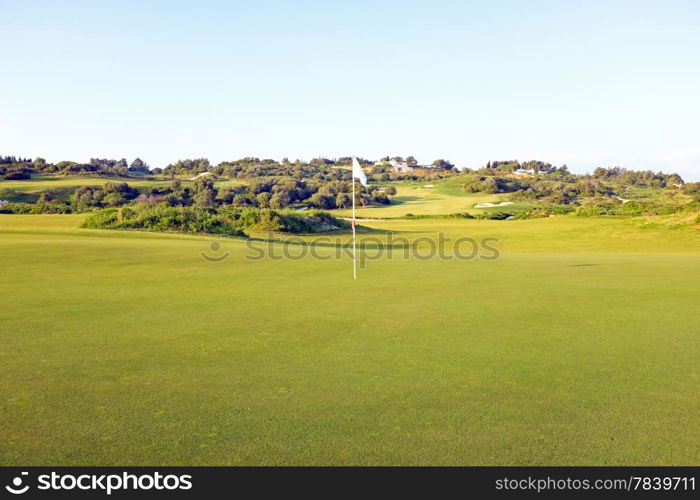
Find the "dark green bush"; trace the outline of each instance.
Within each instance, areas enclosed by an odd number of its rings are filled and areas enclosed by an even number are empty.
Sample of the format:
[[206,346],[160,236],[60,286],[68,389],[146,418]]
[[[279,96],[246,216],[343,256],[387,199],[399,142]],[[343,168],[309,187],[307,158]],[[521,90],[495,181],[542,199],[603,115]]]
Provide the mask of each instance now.
[[281,231],[298,233],[311,232],[319,232],[349,227],[347,222],[337,219],[324,212],[312,211],[302,213],[246,208],[241,209],[228,206],[219,210],[191,207],[173,207],[165,204],[155,205],[140,204],[100,210],[88,217],[83,223],[83,227],[101,229],[130,229],[154,231],[175,231],[182,232],[220,234],[232,236],[244,236],[246,230],[269,231]]
[[3,175],[4,180],[26,180],[31,179],[31,175],[29,171],[25,170],[16,170],[14,171],[10,171]]
[[66,204],[58,202],[50,202],[48,203],[38,203],[34,204],[30,203],[7,203],[0,206],[0,213],[9,214],[64,214],[71,213],[71,207]]
[[532,219],[548,217],[552,215],[565,215],[574,211],[574,207],[570,205],[551,205],[547,206],[536,207],[516,213],[513,218],[517,220]]

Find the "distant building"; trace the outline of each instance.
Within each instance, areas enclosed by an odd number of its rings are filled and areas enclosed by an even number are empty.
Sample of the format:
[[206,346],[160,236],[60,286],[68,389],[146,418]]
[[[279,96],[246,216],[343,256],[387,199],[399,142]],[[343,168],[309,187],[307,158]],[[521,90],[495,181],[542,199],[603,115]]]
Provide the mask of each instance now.
[[414,168],[404,163],[405,164],[400,164],[394,165],[392,166],[395,173],[409,173],[413,172]]
[[393,159],[388,161],[384,160],[381,160],[376,164],[381,165],[387,165],[391,167],[395,173],[409,173],[413,172],[413,167],[409,166],[406,162],[399,162]]

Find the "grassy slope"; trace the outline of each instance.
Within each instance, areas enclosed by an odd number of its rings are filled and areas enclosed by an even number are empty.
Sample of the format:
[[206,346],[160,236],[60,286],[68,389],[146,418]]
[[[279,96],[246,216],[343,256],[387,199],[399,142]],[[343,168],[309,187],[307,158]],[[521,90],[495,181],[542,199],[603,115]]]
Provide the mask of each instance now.
[[101,186],[109,182],[126,182],[131,185],[136,186],[160,186],[169,184],[170,180],[146,180],[130,178],[113,177],[105,176],[34,176],[32,179],[12,181],[0,180],[0,190],[5,189],[10,189],[22,192],[30,192],[34,193],[57,188],[88,186]]
[[[10,190],[20,193],[29,193],[34,194],[49,190],[73,190],[81,186],[102,186],[108,182],[119,183],[125,182],[134,187],[163,187],[168,186],[173,182],[169,179],[149,180],[134,178],[130,178],[103,176],[34,176],[29,180],[18,180],[12,181],[0,180],[0,193]],[[235,180],[222,180],[215,182],[218,187],[237,185],[242,183],[242,181]],[[192,180],[185,178],[181,178],[180,180],[184,186],[192,185]]]
[[[423,188],[430,183],[395,183],[398,192],[392,204],[388,206],[373,206],[356,210],[358,217],[402,217],[409,213],[425,215],[440,215],[471,211],[475,204],[486,202],[497,202],[505,199],[505,195],[468,194],[460,191],[459,187],[445,181],[432,182],[433,188]],[[108,182],[125,182],[135,187],[162,187],[170,184],[171,180],[143,180],[127,178],[82,176],[53,177],[49,176],[36,176],[30,180],[18,181],[0,181],[0,193],[10,190],[20,193],[20,196],[4,196],[17,201],[36,201],[32,198],[27,200],[22,199],[21,194],[32,194],[35,198],[41,191],[52,190],[61,190],[66,196],[79,186],[101,186]],[[243,182],[238,180],[222,180],[216,182],[217,187],[237,185]],[[350,210],[333,211],[340,216],[350,215]],[[181,179],[184,186],[191,185],[191,180]]]
[[[467,212],[472,212],[475,204],[487,202],[499,202],[508,199],[502,194],[496,194],[466,193],[453,189],[449,186],[444,185],[444,181],[438,181],[431,183],[397,183],[393,184],[397,189],[397,194],[390,205],[375,205],[368,207],[357,207],[357,218],[380,218],[403,217],[407,214],[422,215],[442,215]],[[350,216],[351,210],[341,209],[334,211],[341,216]]]
[[[407,214],[420,215],[443,215],[466,212],[475,213],[481,212],[524,209],[533,206],[527,203],[518,203],[505,207],[482,208],[475,209],[473,205],[490,202],[495,203],[508,200],[509,194],[464,193],[461,189],[462,179],[458,176],[433,182],[398,182],[392,183],[397,189],[397,194],[393,199],[391,205],[375,205],[368,207],[358,207],[357,216],[361,218],[390,218],[403,217]],[[46,191],[60,192],[59,198],[65,199],[79,186],[101,186],[109,182],[126,182],[135,187],[164,187],[170,184],[172,180],[143,180],[130,178],[87,176],[35,176],[30,180],[10,181],[0,180],[0,199],[8,199],[12,201],[35,202],[39,192]],[[624,199],[652,202],[682,204],[692,200],[681,192],[643,188],[632,188],[622,194]],[[245,182],[234,178],[233,180],[216,180],[216,187],[239,185]],[[342,209],[334,211],[336,215],[345,217],[351,215],[351,210]],[[181,181],[184,186],[192,185],[192,180],[182,177]]]
[[231,257],[220,265],[204,261],[199,254],[209,250],[207,237],[78,230],[79,216],[0,216],[0,262],[4,263],[0,325],[0,464],[697,464],[698,378],[697,274],[700,269],[700,236],[696,229],[641,229],[635,220],[560,218],[507,222],[450,220],[386,221],[371,223],[378,231],[364,236],[386,237],[380,230],[391,230],[410,239],[443,231],[452,237],[498,235],[503,258],[494,262],[387,260],[370,262],[356,283],[350,279],[350,261],[245,261],[242,240],[219,240]]

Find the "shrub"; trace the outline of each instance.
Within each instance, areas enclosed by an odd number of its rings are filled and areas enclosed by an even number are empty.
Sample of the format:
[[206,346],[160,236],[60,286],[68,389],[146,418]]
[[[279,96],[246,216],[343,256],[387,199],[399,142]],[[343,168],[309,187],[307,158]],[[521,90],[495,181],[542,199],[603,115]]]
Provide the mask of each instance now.
[[570,205],[561,204],[563,205],[555,205],[536,207],[516,213],[513,218],[517,220],[532,219],[548,217],[554,215],[565,215],[574,211],[574,207]]
[[35,204],[27,203],[7,203],[0,206],[0,213],[9,214],[66,214],[71,213],[71,208],[69,205],[59,202],[49,202],[47,203],[39,203]]
[[246,230],[281,231],[298,233],[311,232],[320,232],[349,227],[348,223],[323,212],[311,211],[301,214],[293,212],[281,212],[251,208],[237,208],[228,206],[219,210],[191,207],[172,207],[166,204],[156,205],[141,204],[100,210],[91,215],[83,222],[83,227],[99,229],[129,229],[155,231],[171,231],[199,233],[222,234],[232,236],[244,236]]
[[26,180],[31,179],[31,175],[29,171],[25,170],[15,170],[13,171],[8,171],[4,176],[4,180]]

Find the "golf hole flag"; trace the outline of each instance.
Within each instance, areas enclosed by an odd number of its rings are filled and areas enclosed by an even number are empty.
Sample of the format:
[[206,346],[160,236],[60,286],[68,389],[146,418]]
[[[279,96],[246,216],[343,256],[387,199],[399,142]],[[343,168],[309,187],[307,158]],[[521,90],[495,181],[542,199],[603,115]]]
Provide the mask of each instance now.
[[359,179],[362,186],[367,186],[367,178],[357,159],[353,155],[352,162],[352,219],[351,223],[352,229],[353,257],[353,278],[357,280],[356,257],[356,227],[355,204],[355,179]]
[[352,162],[352,174],[353,178],[359,179],[360,183],[364,186],[367,186],[367,178],[358,161],[354,156]]

